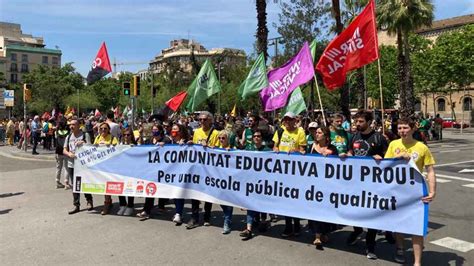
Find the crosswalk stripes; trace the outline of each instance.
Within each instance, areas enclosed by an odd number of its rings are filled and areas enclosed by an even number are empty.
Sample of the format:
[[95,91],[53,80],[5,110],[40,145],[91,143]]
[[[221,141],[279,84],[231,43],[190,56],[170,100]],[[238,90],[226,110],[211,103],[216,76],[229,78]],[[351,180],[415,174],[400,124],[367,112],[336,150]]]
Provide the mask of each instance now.
[[469,184],[463,185],[463,187],[474,188],[474,182],[473,184]]
[[448,183],[453,181],[445,179],[440,178],[438,178],[436,179],[437,183]]
[[447,248],[462,252],[469,252],[469,251],[474,249],[474,243],[472,243],[462,240],[450,237],[446,237],[438,240],[432,241],[429,243],[433,244]]

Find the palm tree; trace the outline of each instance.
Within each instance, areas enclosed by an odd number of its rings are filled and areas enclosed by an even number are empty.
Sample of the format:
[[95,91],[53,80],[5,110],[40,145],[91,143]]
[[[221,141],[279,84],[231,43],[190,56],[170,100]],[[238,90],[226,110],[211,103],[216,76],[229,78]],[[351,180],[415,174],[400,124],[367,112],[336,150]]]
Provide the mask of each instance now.
[[256,34],[257,40],[257,53],[261,53],[262,52],[264,53],[265,61],[267,60],[268,54],[267,50],[268,46],[268,34],[267,21],[266,4],[267,6],[266,0],[256,0],[257,20],[257,30]]
[[397,35],[397,41],[398,57],[397,55],[400,99],[400,112],[402,117],[412,117],[414,114],[415,99],[413,81],[411,70],[410,52],[408,43],[409,34],[413,32],[417,29],[423,26],[431,26],[434,17],[433,12],[434,7],[431,0],[379,0],[377,7],[377,16],[378,24],[382,29],[386,29],[389,35]]

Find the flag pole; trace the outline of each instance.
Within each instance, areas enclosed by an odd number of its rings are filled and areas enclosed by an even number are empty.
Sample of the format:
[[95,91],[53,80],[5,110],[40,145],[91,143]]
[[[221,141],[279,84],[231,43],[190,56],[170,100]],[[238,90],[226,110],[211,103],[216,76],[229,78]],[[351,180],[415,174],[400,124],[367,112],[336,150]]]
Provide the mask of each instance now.
[[377,59],[378,67],[379,85],[380,93],[381,109],[382,113],[381,117],[382,129],[382,133],[385,135],[384,115],[384,108],[383,99],[382,82],[381,73],[380,58]]
[[324,126],[328,126],[326,124],[326,119],[324,110],[321,99],[319,87],[316,76],[316,73],[314,76],[314,79],[316,86],[319,102],[322,113]]

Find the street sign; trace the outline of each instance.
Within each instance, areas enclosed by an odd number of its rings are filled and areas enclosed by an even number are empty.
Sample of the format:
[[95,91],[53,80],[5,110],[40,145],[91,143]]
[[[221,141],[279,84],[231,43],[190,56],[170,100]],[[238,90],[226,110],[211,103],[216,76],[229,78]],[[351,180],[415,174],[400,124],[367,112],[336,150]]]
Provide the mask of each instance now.
[[13,107],[14,105],[14,90],[4,90],[4,94],[3,92],[4,98],[4,102],[6,107]]

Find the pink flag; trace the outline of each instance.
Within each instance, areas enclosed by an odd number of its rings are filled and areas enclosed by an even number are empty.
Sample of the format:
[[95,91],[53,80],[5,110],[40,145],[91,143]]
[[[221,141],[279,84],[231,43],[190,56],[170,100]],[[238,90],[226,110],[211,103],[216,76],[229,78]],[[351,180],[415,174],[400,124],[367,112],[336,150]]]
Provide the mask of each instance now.
[[95,111],[95,115],[94,113],[95,117],[100,117],[101,115],[100,111],[97,109]]
[[265,110],[266,111],[272,111],[285,106],[288,99],[292,92],[299,86],[311,80],[314,76],[313,59],[307,42],[306,41],[299,53],[292,59],[279,68],[273,70],[268,73],[269,86],[260,92],[260,97]]

